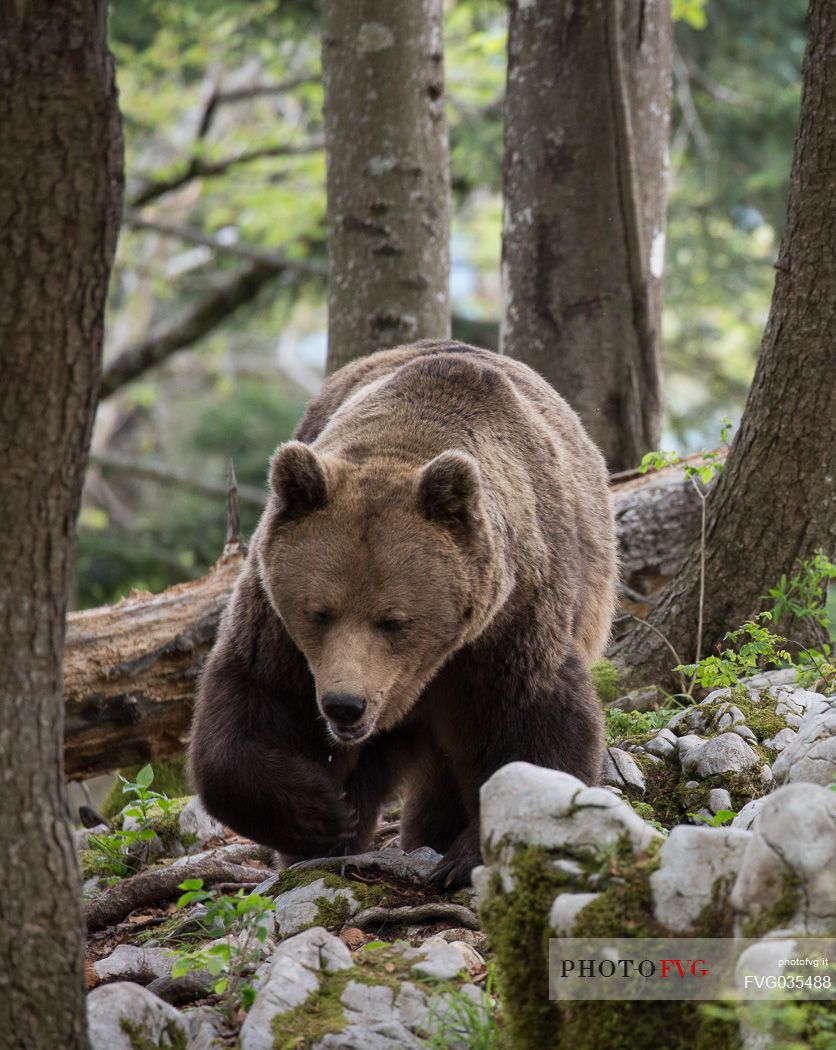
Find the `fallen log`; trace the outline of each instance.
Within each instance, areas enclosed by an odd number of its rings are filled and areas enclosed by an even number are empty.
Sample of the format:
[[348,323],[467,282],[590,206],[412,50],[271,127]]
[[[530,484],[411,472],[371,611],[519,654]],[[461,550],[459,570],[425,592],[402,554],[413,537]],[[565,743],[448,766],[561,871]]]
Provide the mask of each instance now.
[[[64,665],[65,697],[65,767],[68,778],[80,779],[128,765],[158,760],[181,752],[188,733],[196,678],[213,642],[219,619],[244,559],[244,547],[233,539],[216,565],[204,578],[167,589],[160,594],[136,593],[116,604],[69,615]],[[648,476],[632,472],[614,479],[613,492],[625,591],[624,610],[640,616],[646,615],[653,595],[675,574],[698,530],[700,502],[679,471],[669,468]]]
[[125,766],[168,757],[181,751],[188,732],[196,678],[214,640],[218,622],[244,559],[243,547],[232,543],[206,577],[172,587],[157,595],[135,592],[115,605],[69,614],[64,661],[65,723],[65,772],[72,779],[80,779]]

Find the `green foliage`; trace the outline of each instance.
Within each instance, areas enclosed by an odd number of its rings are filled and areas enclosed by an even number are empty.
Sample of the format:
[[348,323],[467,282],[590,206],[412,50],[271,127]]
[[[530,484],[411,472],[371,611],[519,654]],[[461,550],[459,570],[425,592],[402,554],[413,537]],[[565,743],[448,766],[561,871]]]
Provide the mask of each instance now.
[[[154,781],[155,789],[168,798],[173,800],[192,795],[194,791],[189,782],[186,755],[184,753],[155,763],[154,770]],[[126,780],[136,780],[142,766],[137,765],[119,770],[111,788],[101,807],[102,814],[110,820],[121,812],[125,804],[123,786]]]
[[458,990],[444,993],[436,993],[429,1001],[428,1026],[433,1033],[425,1044],[429,1050],[446,1050],[451,1046],[465,1046],[470,1050],[501,1050],[503,1034],[498,1022],[498,1004],[495,997],[495,967],[490,963],[483,993],[478,1001]]
[[770,631],[766,624],[772,620],[772,613],[763,612],[737,629],[726,634],[724,639],[740,643],[736,649],[728,648],[719,655],[712,655],[705,657],[697,663],[678,666],[674,669],[694,678],[702,688],[711,689],[734,686],[742,678],[749,677],[766,668],[785,666],[792,663],[792,656],[785,647],[786,639]]
[[730,823],[738,815],[738,811],[721,809],[710,817],[700,813],[688,813],[688,815],[695,823],[703,823],[712,828],[721,827]]
[[817,551],[812,558],[800,560],[798,572],[789,579],[783,573],[777,586],[769,589],[766,596],[775,602],[771,610],[772,617],[777,621],[787,616],[791,615],[799,619],[812,619],[826,629],[830,624],[830,616],[827,606],[828,588],[830,581],[836,580],[836,566],[823,551]]
[[707,0],[673,0],[672,13],[674,21],[683,21],[695,29],[704,29],[707,23],[706,8]]
[[618,671],[609,660],[601,660],[592,665],[590,672],[596,693],[603,704],[607,704],[617,699],[621,694]]
[[239,1009],[248,1010],[255,998],[255,989],[245,978],[246,969],[260,960],[262,953],[260,949],[269,936],[274,908],[272,899],[241,890],[234,896],[220,895],[214,890],[205,890],[203,879],[187,879],[179,887],[183,892],[177,903],[179,909],[195,903],[206,903],[205,926],[216,935],[225,935],[225,940],[194,949],[177,949],[170,952],[174,959],[171,976],[179,977],[195,970],[206,970],[214,979],[213,992],[222,999],[225,1011],[230,1018],[235,1017]]
[[[716,475],[724,469],[724,464],[718,453],[712,450],[704,450],[700,452],[698,462],[683,461],[676,451],[654,450],[644,454],[638,470],[643,474],[652,469],[658,470],[670,466],[678,467],[686,478],[694,484],[700,483],[704,486],[708,485]],[[720,422],[720,437],[723,444],[727,445],[734,423],[725,415]]]
[[117,829],[88,837],[88,847],[95,855],[89,863],[96,866],[99,872],[113,882],[134,872],[147,860],[149,842],[157,838],[157,832],[152,825],[156,817],[169,815],[175,802],[165,795],[150,788],[155,778],[151,764],[140,767],[133,782],[120,774],[123,795],[133,796],[121,814],[138,822],[134,829]]
[[659,729],[665,726],[675,712],[674,708],[664,707],[657,710],[645,711],[625,711],[615,708],[610,708],[605,711],[605,731],[608,744],[616,744],[628,738],[653,735]]

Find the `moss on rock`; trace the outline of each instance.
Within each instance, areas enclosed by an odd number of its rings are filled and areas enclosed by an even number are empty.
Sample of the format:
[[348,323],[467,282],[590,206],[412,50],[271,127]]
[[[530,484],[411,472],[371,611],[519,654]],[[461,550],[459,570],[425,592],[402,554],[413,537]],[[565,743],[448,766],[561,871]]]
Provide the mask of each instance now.
[[773,930],[789,925],[797,913],[802,903],[802,882],[799,876],[793,872],[789,872],[784,875],[782,882],[782,891],[776,902],[757,917],[749,920],[743,926],[743,936],[752,938],[760,937]]
[[158,1038],[153,1038],[143,1026],[133,1022],[126,1018],[122,1018],[119,1023],[122,1031],[127,1035],[132,1050],[187,1050],[187,1037],[183,1029],[172,1023],[166,1025]]
[[590,672],[595,690],[601,702],[605,704],[613,702],[621,696],[621,691],[618,672],[614,665],[609,660],[603,659],[592,665]]
[[512,893],[504,892],[500,875],[494,874],[487,896],[481,903],[480,912],[490,948],[496,954],[498,987],[507,1014],[512,1043],[515,1050],[537,1050],[556,1045],[559,1022],[558,1004],[548,998],[548,944],[551,934],[548,919],[552,903],[559,892],[584,888],[564,873],[555,870],[545,849],[533,846],[517,851],[510,870],[515,884]]

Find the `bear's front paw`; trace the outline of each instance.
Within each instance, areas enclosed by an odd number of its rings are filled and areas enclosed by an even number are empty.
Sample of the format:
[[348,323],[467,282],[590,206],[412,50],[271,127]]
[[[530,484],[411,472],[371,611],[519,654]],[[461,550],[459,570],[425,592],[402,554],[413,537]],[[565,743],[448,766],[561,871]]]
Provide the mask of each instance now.
[[471,875],[473,868],[481,864],[481,858],[478,853],[465,856],[452,856],[448,853],[433,870],[429,878],[430,883],[437,887],[445,889],[457,889],[471,884]]
[[468,828],[457,838],[442,859],[433,870],[429,878],[430,883],[437,887],[447,889],[456,889],[470,884],[472,869],[482,863],[478,842],[478,830]]
[[298,809],[285,827],[284,841],[279,848],[284,855],[291,855],[297,858],[314,858],[346,854],[357,837],[358,817],[355,809],[341,799],[329,799],[313,797],[303,811]]

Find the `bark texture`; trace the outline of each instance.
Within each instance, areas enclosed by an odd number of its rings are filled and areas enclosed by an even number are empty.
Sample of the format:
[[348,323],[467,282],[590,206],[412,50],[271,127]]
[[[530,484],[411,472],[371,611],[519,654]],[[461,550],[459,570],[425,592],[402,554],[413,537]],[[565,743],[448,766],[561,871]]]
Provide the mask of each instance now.
[[0,1043],[25,1050],[73,1050],[87,1046],[78,869],[67,817],[62,758],[62,661],[66,600],[74,550],[75,526],[99,380],[104,304],[118,226],[122,184],[122,151],[116,91],[106,40],[105,0],[30,1],[0,5],[0,222],[4,247],[0,278],[0,734],[0,888]]
[[671,10],[668,0],[629,3],[625,0],[510,0],[509,48],[505,119],[502,352],[526,362],[549,380],[577,410],[613,472],[636,466],[645,452],[658,446],[661,408],[660,316],[664,245],[672,45]]
[[[214,641],[219,620],[243,561],[243,548],[231,543],[215,567],[202,579],[172,587],[157,595],[136,593],[116,605],[69,614],[64,662],[65,704],[65,767],[68,778],[81,779],[124,766],[159,760],[182,752],[187,738],[197,677]],[[623,580],[634,593],[622,599],[626,611],[645,616],[650,604],[640,599],[661,589],[677,571],[699,526],[699,502],[692,487],[676,470],[666,469],[656,474],[628,478],[614,486],[613,492]]]
[[214,568],[203,579],[174,586],[157,595],[136,593],[118,604],[69,614],[64,662],[65,715],[65,769],[69,778],[80,779],[124,766],[154,761],[182,752],[188,732],[197,675],[213,644],[221,613],[228,600],[244,557],[241,547],[231,545]]
[[421,338],[449,337],[449,256],[450,188],[443,71],[442,0],[415,0],[396,4],[385,0],[324,0],[322,7],[322,40],[327,168],[329,285],[328,371],[333,371],[358,356]]
[[[726,470],[713,485],[708,498],[704,655],[729,631],[761,608],[760,596],[800,559],[821,548],[832,556],[836,553],[836,384],[834,380],[836,317],[836,131],[836,6],[829,0],[811,0],[808,12],[808,43],[804,61],[801,108],[791,177],[787,220],[779,255],[774,293],[757,367],[738,435],[729,453]],[[669,638],[686,660],[693,659],[698,611],[699,551],[697,547],[662,597],[648,620]],[[615,646],[613,655],[634,682],[667,681],[670,659],[647,630],[638,627]]]

